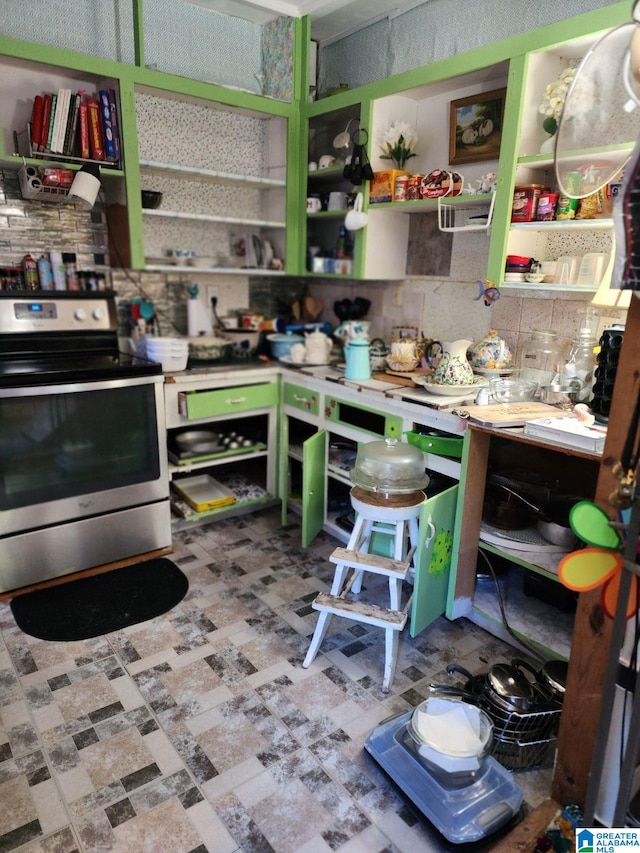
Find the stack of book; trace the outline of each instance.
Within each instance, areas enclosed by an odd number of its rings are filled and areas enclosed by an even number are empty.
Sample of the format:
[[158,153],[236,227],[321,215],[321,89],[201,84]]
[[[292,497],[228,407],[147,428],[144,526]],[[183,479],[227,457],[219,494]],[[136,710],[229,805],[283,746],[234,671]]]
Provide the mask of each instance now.
[[57,92],[38,95],[34,98],[31,120],[28,129],[32,155],[56,155],[119,164],[121,148],[119,130],[120,124],[115,89],[102,89],[95,95],[87,95],[84,90],[74,92],[67,88],[60,88]]

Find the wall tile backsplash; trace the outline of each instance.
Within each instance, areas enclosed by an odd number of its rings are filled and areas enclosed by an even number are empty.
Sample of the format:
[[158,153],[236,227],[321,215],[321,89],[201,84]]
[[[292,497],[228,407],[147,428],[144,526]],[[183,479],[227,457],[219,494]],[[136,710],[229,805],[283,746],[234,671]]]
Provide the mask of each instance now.
[[[111,281],[122,302],[143,294],[154,302],[161,335],[186,334],[187,285],[199,281],[201,299],[208,305],[211,294],[217,297],[219,315],[235,308],[252,308],[267,317],[289,316],[292,303],[300,298],[307,286],[311,294],[325,303],[321,319],[335,326],[339,323],[332,306],[336,300],[363,296],[373,303],[367,317],[371,322],[371,336],[388,340],[393,326],[417,326],[426,336],[449,340],[465,337],[476,341],[494,327],[506,340],[517,358],[532,328],[553,329],[567,343],[576,332],[592,296],[587,293],[504,290],[499,300],[488,308],[478,296],[486,258],[486,235],[456,235],[449,277],[440,278],[411,278],[400,282],[328,280],[231,275],[208,276],[186,268],[167,274],[131,272],[113,269]],[[97,269],[102,258],[108,265],[107,230],[103,212],[98,205],[89,213],[74,205],[22,200],[16,172],[0,172],[0,265],[18,264],[27,252],[35,257],[52,250],[76,252],[79,269]],[[603,325],[624,321],[625,312],[609,311],[600,318]],[[122,314],[121,333],[126,336],[130,331],[126,309]]]

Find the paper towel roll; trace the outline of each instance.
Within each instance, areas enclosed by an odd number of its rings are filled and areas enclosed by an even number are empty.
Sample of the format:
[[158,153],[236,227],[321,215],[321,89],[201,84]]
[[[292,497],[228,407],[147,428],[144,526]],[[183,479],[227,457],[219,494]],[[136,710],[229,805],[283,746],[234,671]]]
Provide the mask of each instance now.
[[34,178],[38,177],[38,171],[35,167],[29,166],[27,167],[26,168],[26,174],[28,178]]
[[212,320],[206,307],[198,298],[187,300],[187,310],[188,334],[191,338],[202,334],[209,335],[213,334]]
[[30,176],[28,178],[28,183],[29,187],[33,192],[37,192],[41,191],[42,187],[42,183],[38,177]]

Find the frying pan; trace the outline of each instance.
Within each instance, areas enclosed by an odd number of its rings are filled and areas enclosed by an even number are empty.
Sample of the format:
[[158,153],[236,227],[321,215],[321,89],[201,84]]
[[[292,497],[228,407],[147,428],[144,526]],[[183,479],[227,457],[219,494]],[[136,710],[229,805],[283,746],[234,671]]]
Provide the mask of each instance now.
[[570,510],[576,502],[575,498],[565,497],[555,498],[542,505],[537,504],[505,485],[501,484],[489,484],[487,491],[487,498],[484,504],[483,515],[489,523],[506,530],[517,530],[527,526],[532,512],[537,519],[537,530],[548,542],[570,550],[577,544],[577,538],[570,525],[569,518]]

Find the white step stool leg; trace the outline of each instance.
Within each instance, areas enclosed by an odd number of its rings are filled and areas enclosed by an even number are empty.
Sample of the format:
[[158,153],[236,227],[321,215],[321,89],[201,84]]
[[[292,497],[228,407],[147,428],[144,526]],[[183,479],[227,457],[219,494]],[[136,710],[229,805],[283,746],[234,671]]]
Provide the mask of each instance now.
[[385,664],[382,688],[382,693],[388,693],[394,676],[397,663],[399,646],[399,632],[392,629],[385,629]]
[[[354,551],[367,551],[370,543],[373,521],[358,515],[354,529],[348,543],[347,548]],[[361,593],[364,572],[359,570],[351,588],[353,594],[357,595]]]
[[310,645],[303,663],[303,668],[308,668],[313,661],[327,632],[332,615],[331,613],[323,611],[318,614],[318,619]]

